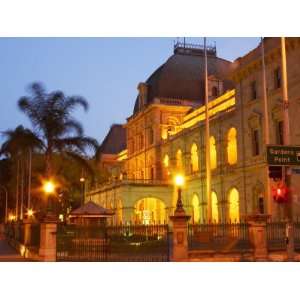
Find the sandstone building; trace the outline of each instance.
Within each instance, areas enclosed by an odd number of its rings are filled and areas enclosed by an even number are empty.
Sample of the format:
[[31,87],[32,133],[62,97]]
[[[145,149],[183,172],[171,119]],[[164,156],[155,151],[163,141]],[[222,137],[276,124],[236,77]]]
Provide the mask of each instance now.
[[[91,187],[86,194],[86,201],[91,200],[105,207],[115,209],[115,223],[127,221],[146,223],[159,222],[167,222],[175,207],[177,194],[173,182],[174,174],[181,173],[185,175],[186,181],[183,191],[184,206],[194,223],[207,221],[205,149],[204,64],[204,52],[202,46],[177,43],[174,47],[174,54],[145,81],[138,84],[138,93],[132,114],[127,120],[126,124],[112,126],[102,145],[101,163],[109,170],[111,177],[107,183]],[[283,217],[282,206],[274,202],[271,191],[278,184],[269,179],[264,138],[261,52],[260,45],[246,55],[231,62],[218,57],[215,46],[208,48],[208,77],[209,99],[211,165],[212,169],[212,217],[214,221],[219,222],[226,220],[238,221],[246,215],[260,210],[275,217]],[[283,144],[281,61],[280,38],[264,38],[270,129],[270,144]],[[300,145],[300,38],[288,38],[286,41],[287,51],[288,88],[290,104],[291,143]],[[300,175],[292,174],[294,215],[298,215],[300,211]]]

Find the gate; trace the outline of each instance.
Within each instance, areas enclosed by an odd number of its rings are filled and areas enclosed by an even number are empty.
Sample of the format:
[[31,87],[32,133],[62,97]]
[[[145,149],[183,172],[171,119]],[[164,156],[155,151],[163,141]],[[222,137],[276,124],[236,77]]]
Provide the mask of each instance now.
[[63,225],[59,224],[57,231],[57,261],[169,261],[169,248],[168,225],[133,225],[107,226],[93,226]]

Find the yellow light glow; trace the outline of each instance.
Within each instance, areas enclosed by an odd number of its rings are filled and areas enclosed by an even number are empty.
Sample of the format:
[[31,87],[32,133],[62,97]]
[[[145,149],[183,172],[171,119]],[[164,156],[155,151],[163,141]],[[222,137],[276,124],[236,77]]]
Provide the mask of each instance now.
[[210,166],[212,170],[216,169],[217,165],[217,160],[216,143],[215,139],[212,135],[210,138]]
[[82,176],[80,179],[80,182],[84,182],[85,180],[84,176],[83,178]]
[[12,214],[9,215],[9,220],[12,221],[14,221],[16,218],[16,216]]
[[164,157],[163,163],[165,168],[169,167],[169,156],[166,154]]
[[214,192],[214,190],[211,194],[212,210],[212,221],[213,221],[218,223],[219,221],[218,203],[218,201],[216,192]]
[[175,185],[178,186],[183,186],[185,181],[184,176],[180,174],[177,174],[175,177]]
[[50,181],[46,181],[43,186],[43,189],[45,193],[50,194],[54,192],[55,191],[55,187],[54,183]]
[[[209,102],[208,107],[209,105],[209,117],[211,117],[215,115],[220,112],[228,110],[234,107],[235,105],[235,90],[231,90],[214,100]],[[189,128],[195,125],[200,122],[205,120],[205,106],[201,106],[201,107],[197,109],[191,113],[185,116],[184,117],[184,121],[182,125],[178,131],[180,131],[186,128]]]
[[27,213],[28,217],[32,217],[34,213],[32,209],[28,209]]
[[64,220],[64,215],[63,214],[59,214],[59,219],[62,223]]
[[232,165],[237,163],[237,132],[235,128],[233,127],[228,131],[227,140],[227,156],[228,162],[231,166]]
[[239,193],[237,189],[236,188],[232,188],[229,193],[229,216],[231,220],[235,222],[239,222],[239,216],[240,218],[239,211]]

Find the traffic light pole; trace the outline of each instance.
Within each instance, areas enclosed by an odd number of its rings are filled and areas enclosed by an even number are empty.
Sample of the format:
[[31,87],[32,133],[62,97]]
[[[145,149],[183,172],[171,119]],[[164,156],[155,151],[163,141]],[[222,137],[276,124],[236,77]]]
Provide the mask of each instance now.
[[[291,168],[288,166],[284,166],[284,173],[285,183],[288,190],[288,200],[286,204],[286,209],[287,225],[286,229],[287,245],[287,257],[290,262],[294,259],[294,239],[293,216],[293,206],[292,199],[293,201],[291,186]],[[282,82],[283,86],[282,87],[283,102],[284,140],[284,145],[290,145],[290,135],[289,112],[288,88],[287,83],[287,76],[286,55],[285,38],[281,36],[281,47],[282,69]]]

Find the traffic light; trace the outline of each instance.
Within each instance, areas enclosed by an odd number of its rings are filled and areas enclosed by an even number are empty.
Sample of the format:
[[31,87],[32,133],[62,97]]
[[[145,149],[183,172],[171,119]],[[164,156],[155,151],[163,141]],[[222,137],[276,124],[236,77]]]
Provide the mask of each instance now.
[[275,187],[273,187],[272,192],[274,201],[278,202],[279,203],[286,203],[288,200],[288,189],[285,185],[281,183],[281,184]]
[[275,181],[283,180],[282,179],[282,166],[269,166],[269,178],[271,178]]

